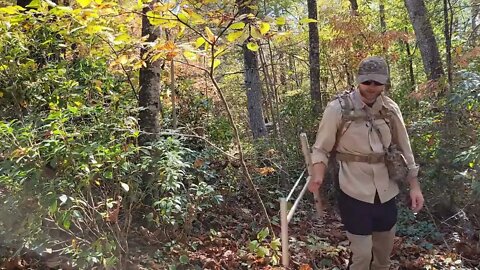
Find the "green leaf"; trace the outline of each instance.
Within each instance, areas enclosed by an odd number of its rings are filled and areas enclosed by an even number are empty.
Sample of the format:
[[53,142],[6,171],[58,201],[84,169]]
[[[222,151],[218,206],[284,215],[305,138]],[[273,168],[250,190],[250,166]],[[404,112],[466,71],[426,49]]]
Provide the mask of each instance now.
[[83,8],[84,8],[90,4],[91,2],[91,0],[76,0],[79,5]]
[[241,35],[242,37],[243,31],[234,31],[236,32],[232,32],[227,35],[227,41],[232,42],[233,42],[239,38]]
[[272,242],[271,240],[270,247],[274,250],[279,250],[280,245],[281,247],[281,242],[279,238],[275,238]]
[[245,23],[243,22],[236,22],[238,23],[234,23],[228,28],[235,30],[243,30],[245,26]]
[[120,182],[121,187],[127,192],[129,191],[129,185],[123,182]]
[[254,252],[258,249],[259,245],[258,241],[256,240],[254,240],[250,242],[248,246],[248,248],[250,252]]
[[259,246],[257,250],[256,255],[261,258],[266,257],[264,256],[269,256],[270,254],[270,250],[267,248],[263,246]]
[[261,22],[260,25],[260,32],[263,36],[264,35],[270,30],[270,24],[265,22]]
[[285,17],[278,17],[277,19],[276,17],[276,21],[275,19],[277,25],[282,26],[280,25],[285,25],[286,21]]
[[257,240],[260,242],[264,240],[269,234],[269,230],[267,226],[266,228],[262,229],[257,235]]
[[247,47],[249,50],[254,51],[258,51],[259,47],[257,43],[253,42],[248,42]]
[[319,21],[314,19],[308,18],[304,18],[300,20],[299,23],[302,24],[311,23],[315,23]]
[[180,263],[185,265],[189,263],[189,257],[185,255],[181,255],[179,259]]

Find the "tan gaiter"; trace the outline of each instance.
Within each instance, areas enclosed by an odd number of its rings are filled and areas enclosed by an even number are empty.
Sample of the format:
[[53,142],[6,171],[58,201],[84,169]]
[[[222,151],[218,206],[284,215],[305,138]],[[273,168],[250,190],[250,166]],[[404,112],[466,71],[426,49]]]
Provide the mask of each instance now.
[[352,255],[351,260],[352,260],[349,270],[366,270],[370,269],[370,265],[372,258],[372,235],[355,235],[347,232],[347,237],[350,242],[350,250],[352,251]]
[[373,255],[373,260],[371,268],[373,270],[388,270],[390,267],[390,258],[393,247],[396,228],[396,226],[392,226],[394,227],[389,231],[383,232],[373,232],[372,237],[373,249],[372,247]]

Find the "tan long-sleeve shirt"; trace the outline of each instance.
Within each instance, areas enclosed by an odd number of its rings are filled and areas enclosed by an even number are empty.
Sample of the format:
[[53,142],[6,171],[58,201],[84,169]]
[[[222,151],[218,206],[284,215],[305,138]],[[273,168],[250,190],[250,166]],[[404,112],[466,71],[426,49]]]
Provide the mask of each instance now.
[[[389,179],[387,168],[384,163],[373,163],[346,161],[338,161],[340,169],[339,174],[339,182],[341,190],[348,195],[359,200],[370,203],[374,203],[375,193],[378,192],[381,203],[388,201],[398,194],[399,190],[398,186],[393,180]],[[389,127],[384,119],[373,120],[381,135],[374,129],[373,125],[362,119],[359,119],[345,125],[342,135],[337,146],[336,152],[360,155],[367,155],[377,153],[384,153],[384,149],[390,145],[392,138]],[[393,118],[394,130],[397,134],[399,148],[404,154],[409,170],[409,177],[417,176],[419,167],[416,165],[401,112],[397,104],[391,99],[381,94],[371,107],[362,102],[358,89],[350,94],[355,110],[363,110],[370,115],[376,115],[384,106],[396,114]],[[312,164],[322,162],[328,166],[328,156],[334,146],[337,132],[342,120],[342,110],[340,102],[336,99],[327,105],[320,123],[315,143],[312,148]]]

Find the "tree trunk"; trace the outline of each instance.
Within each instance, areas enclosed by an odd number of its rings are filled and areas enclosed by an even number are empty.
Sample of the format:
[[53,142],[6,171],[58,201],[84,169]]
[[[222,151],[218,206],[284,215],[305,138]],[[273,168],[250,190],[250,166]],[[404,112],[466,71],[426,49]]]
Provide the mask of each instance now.
[[358,14],[358,5],[357,0],[349,0],[351,4],[351,13],[353,16],[357,16]]
[[[448,88],[452,87],[452,70],[451,49],[452,28],[453,18],[453,10],[451,9],[451,5],[449,0],[445,0],[443,1],[444,7],[444,11],[443,9],[444,17],[444,30],[446,54],[447,73],[448,83]],[[450,8],[450,12],[449,14],[449,10]],[[451,15],[452,17],[449,16]]]
[[413,26],[421,54],[425,72],[429,80],[436,80],[444,74],[442,66],[440,54],[430,22],[428,18],[424,0],[404,0],[409,16],[411,22]]
[[[161,108],[160,97],[160,88],[161,86],[160,75],[162,67],[162,60],[149,61],[150,57],[147,57],[146,66],[140,69],[139,80],[140,89],[139,92],[139,107],[143,108],[139,111],[139,125],[142,132],[139,138],[139,145],[146,145],[156,140],[160,129],[158,117]],[[148,36],[147,42],[153,42],[160,36],[160,29],[151,25],[146,15],[142,15],[142,36]],[[157,1],[155,0],[149,3],[149,7],[145,7],[142,14],[146,14]],[[141,54],[142,58],[147,52],[148,48],[141,48]]]
[[408,60],[409,79],[410,83],[410,90],[413,90],[415,87],[415,80],[413,64],[413,56],[408,41],[406,41],[404,42]]
[[[268,136],[267,130],[265,125],[265,121],[262,108],[263,101],[262,92],[262,87],[259,74],[257,53],[248,49],[246,44],[250,41],[247,39],[242,46],[244,59],[245,73],[245,83],[247,98],[247,106],[249,117],[249,122],[253,137],[255,139]],[[249,14],[253,12],[251,5],[253,5],[252,1],[244,1],[240,0],[238,1],[240,8],[240,14]],[[248,24],[248,19],[246,19],[245,23]]]
[[[380,31],[381,29],[382,36],[386,34],[387,28],[386,22],[385,9],[384,0],[380,0],[379,7],[380,27]],[[390,69],[390,63],[388,57],[388,47],[384,44],[383,43],[382,49],[384,58],[385,58],[387,65],[389,71]],[[386,85],[385,92],[388,93],[392,87],[392,83],[390,77],[389,77]]]
[[[320,90],[320,77],[319,36],[317,22],[309,22],[309,52],[310,90],[310,94],[313,106],[312,110],[313,110],[314,115],[319,115],[322,109],[322,98]],[[308,4],[308,18],[312,19],[317,20],[317,0],[307,0]]]
[[478,19],[480,11],[480,1],[478,0],[470,0],[471,8],[471,23],[472,31],[469,44],[470,43],[473,48],[476,44],[477,42],[478,28],[479,24],[478,23]]

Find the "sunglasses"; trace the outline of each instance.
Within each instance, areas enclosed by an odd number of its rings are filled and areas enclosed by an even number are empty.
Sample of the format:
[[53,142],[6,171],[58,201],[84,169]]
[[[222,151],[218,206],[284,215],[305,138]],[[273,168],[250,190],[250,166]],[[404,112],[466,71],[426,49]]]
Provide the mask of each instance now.
[[372,84],[376,86],[380,86],[385,85],[381,83],[376,81],[370,80],[369,81],[361,82],[362,85],[372,85]]

